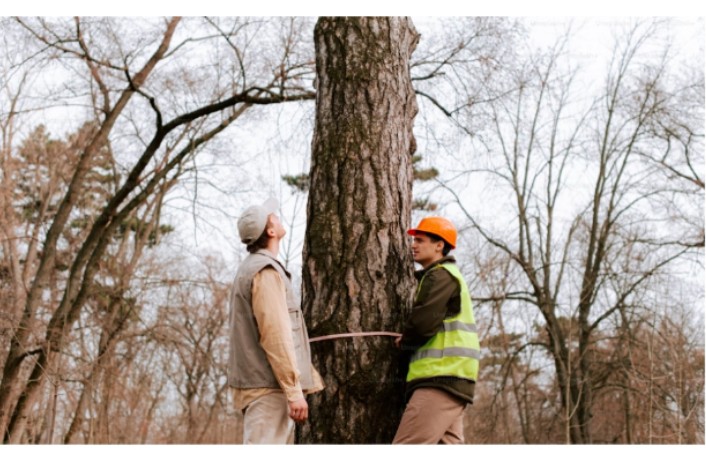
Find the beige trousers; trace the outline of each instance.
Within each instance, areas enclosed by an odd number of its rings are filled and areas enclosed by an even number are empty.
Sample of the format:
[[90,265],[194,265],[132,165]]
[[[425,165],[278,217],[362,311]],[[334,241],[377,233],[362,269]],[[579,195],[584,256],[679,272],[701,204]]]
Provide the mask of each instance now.
[[392,444],[464,444],[463,429],[463,413],[466,403],[441,389],[424,387],[415,389],[407,405]]
[[284,393],[269,393],[251,402],[244,411],[243,428],[243,444],[293,444],[295,427],[294,422],[289,416],[288,403]]

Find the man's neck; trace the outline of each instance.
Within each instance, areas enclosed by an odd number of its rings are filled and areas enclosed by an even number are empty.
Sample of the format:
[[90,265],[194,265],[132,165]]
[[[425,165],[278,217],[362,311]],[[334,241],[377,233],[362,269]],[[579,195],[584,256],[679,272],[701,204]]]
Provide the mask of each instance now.
[[268,245],[264,248],[273,255],[274,255],[275,258],[278,258],[279,252],[279,239],[274,238],[269,240]]

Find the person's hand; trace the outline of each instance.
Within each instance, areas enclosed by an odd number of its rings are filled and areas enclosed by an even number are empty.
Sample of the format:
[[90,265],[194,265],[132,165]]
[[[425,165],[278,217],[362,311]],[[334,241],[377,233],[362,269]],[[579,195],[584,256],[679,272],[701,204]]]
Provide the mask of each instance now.
[[294,401],[288,403],[289,407],[289,415],[294,421],[299,422],[303,422],[307,420],[308,416],[308,405],[305,399],[304,398]]
[[401,345],[401,342],[402,336],[400,336],[395,338],[394,345],[399,349]]

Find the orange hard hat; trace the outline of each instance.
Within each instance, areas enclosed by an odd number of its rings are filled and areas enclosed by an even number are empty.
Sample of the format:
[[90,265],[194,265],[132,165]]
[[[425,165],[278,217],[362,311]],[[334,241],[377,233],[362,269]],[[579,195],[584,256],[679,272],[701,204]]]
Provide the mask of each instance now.
[[422,219],[417,227],[418,228],[408,230],[407,233],[413,236],[417,234],[417,232],[422,232],[432,234],[440,237],[453,248],[456,249],[457,230],[451,221],[445,218],[436,216],[428,217]]

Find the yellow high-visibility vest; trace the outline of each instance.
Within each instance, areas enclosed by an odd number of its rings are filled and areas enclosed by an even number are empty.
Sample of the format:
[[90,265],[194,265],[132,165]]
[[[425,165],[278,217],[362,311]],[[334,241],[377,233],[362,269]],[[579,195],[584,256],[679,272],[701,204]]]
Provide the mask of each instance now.
[[475,381],[478,375],[480,354],[479,340],[475,323],[471,299],[467,286],[456,264],[444,263],[429,270],[421,280],[417,289],[418,294],[427,274],[433,270],[446,270],[458,281],[461,288],[461,306],[459,314],[444,320],[438,332],[412,355],[406,382],[418,379],[442,376],[451,376]]

